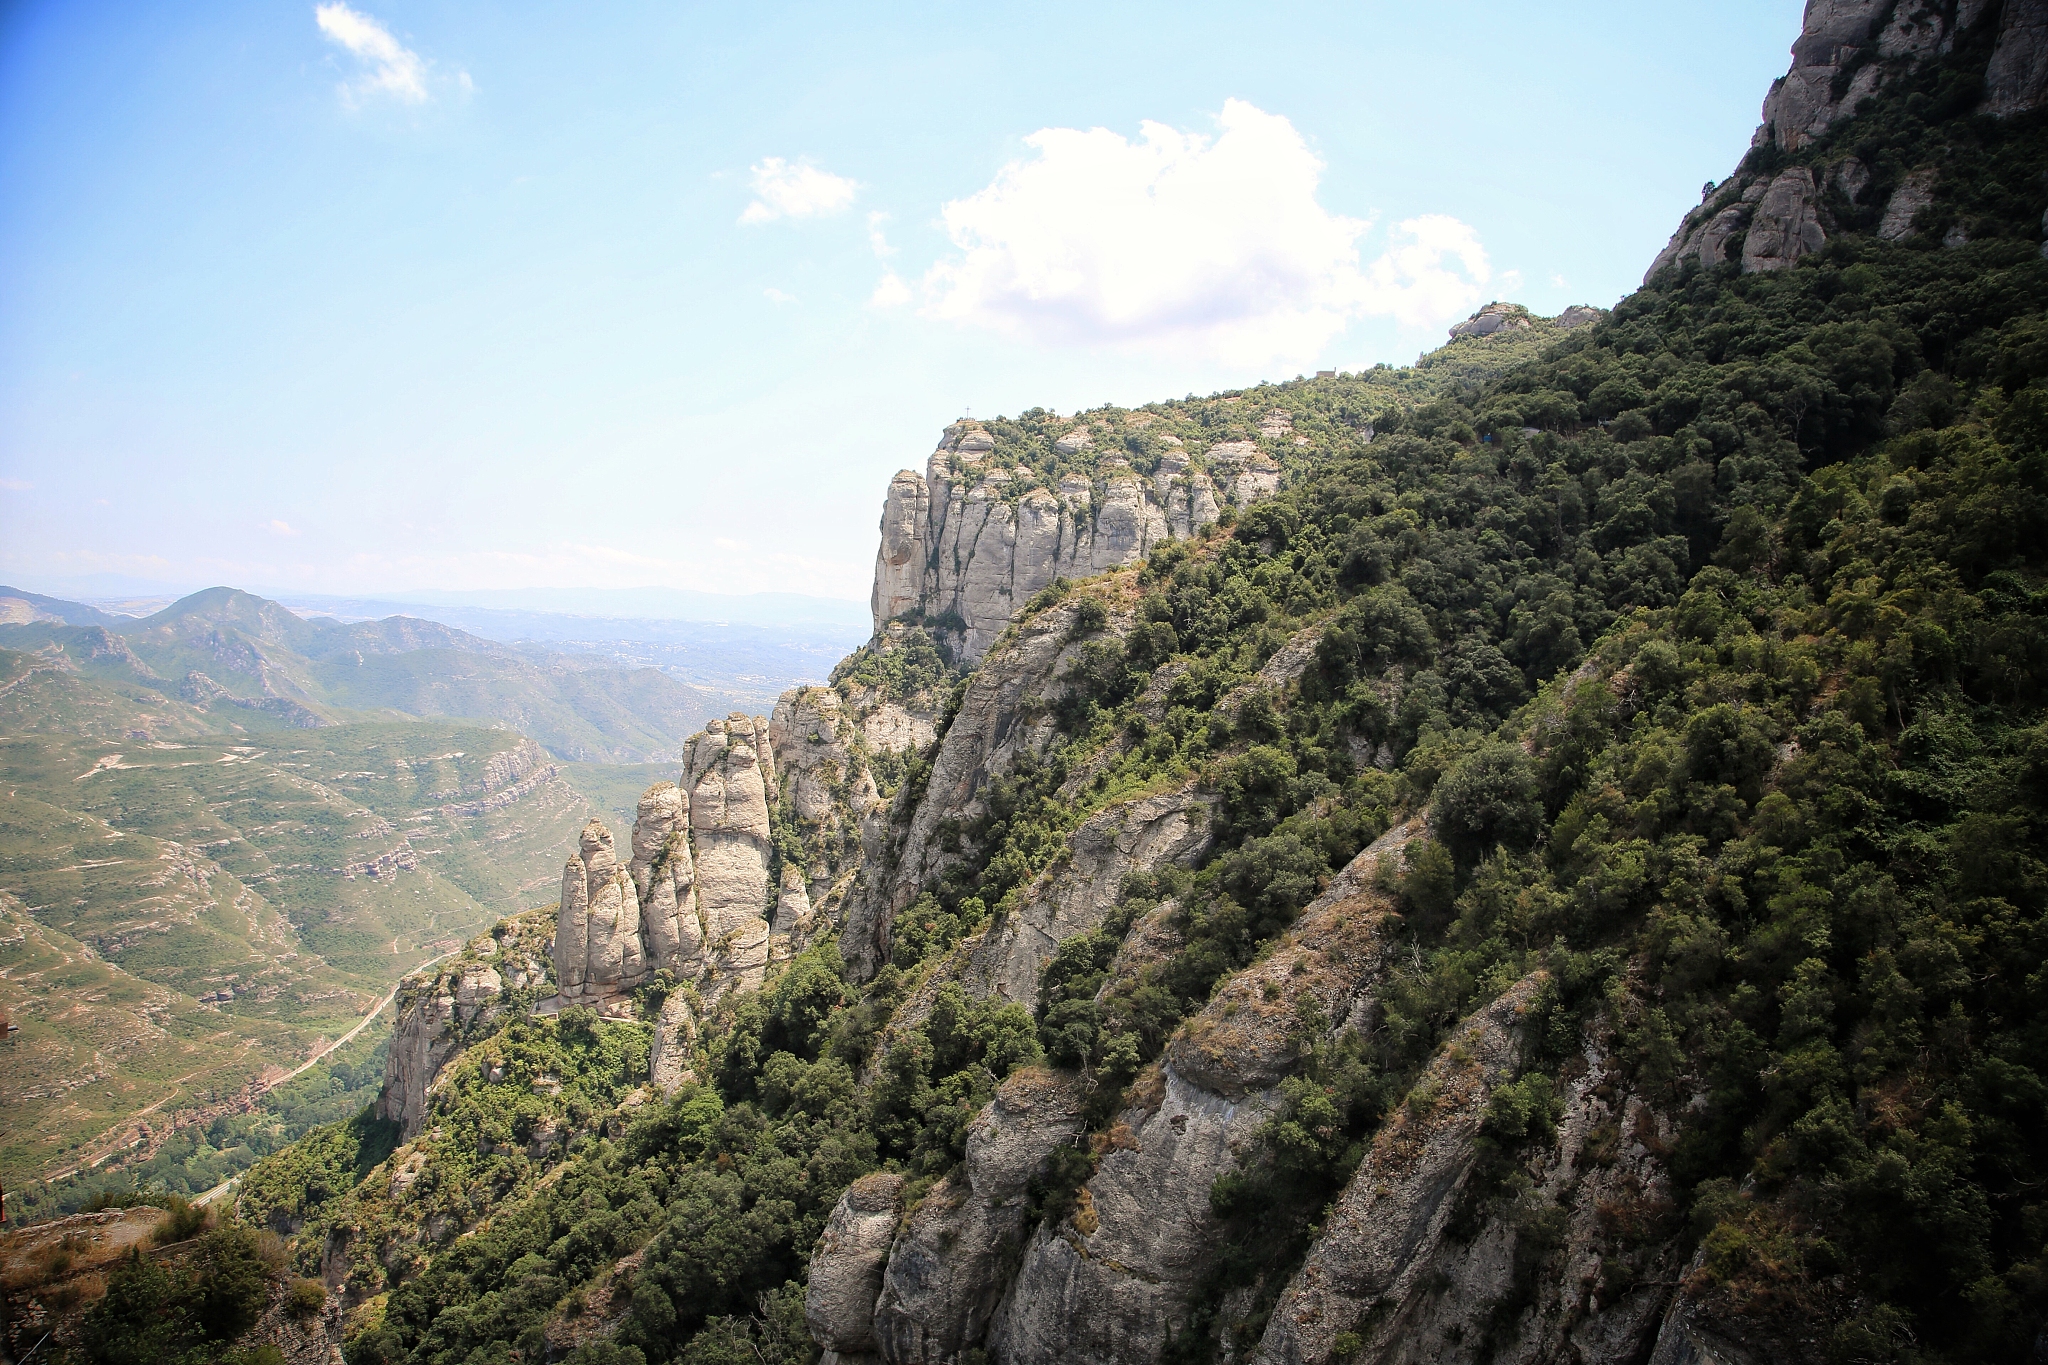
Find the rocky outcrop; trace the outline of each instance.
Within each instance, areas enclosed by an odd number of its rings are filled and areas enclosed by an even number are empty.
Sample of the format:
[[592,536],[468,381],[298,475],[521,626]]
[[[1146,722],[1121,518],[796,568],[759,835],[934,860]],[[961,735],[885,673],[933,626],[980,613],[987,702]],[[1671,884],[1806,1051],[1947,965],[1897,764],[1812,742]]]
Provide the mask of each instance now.
[[679,992],[668,996],[656,1021],[650,1050],[649,1083],[663,1095],[673,1094],[695,1076],[690,1067],[691,1050],[696,1036],[696,1018],[687,996]]
[[873,1353],[876,1302],[899,1219],[904,1180],[899,1174],[877,1172],[855,1182],[841,1196],[811,1257],[804,1318],[813,1338],[825,1351],[856,1357]]
[[[1211,476],[1220,447],[1210,450],[1206,470],[1182,449],[1169,450],[1150,473],[1141,473],[1119,455],[1098,459],[1091,474],[1068,471],[1054,478],[994,457],[995,440],[981,425],[961,421],[947,428],[922,477],[908,469],[894,476],[884,506],[871,605],[878,632],[891,619],[918,614],[968,663],[980,659],[1021,605],[1056,578],[1080,579],[1142,559],[1154,546],[1216,521],[1222,501],[1248,501],[1269,494],[1278,484],[1278,466],[1248,482],[1234,476],[1219,489]],[[1093,443],[1060,439],[1076,455]]]
[[2048,96],[2048,0],[2002,0],[1998,38],[1985,75],[1985,94],[1979,111],[2000,118],[2010,117],[2037,109]]
[[1757,202],[1743,246],[1742,267],[1744,273],[1788,268],[1802,257],[1819,251],[1827,239],[1817,214],[1817,188],[1809,168],[1791,166],[1774,178]]
[[992,928],[972,951],[964,976],[980,995],[992,994],[1035,1010],[1040,974],[1062,941],[1099,928],[1116,904],[1124,877],[1133,872],[1148,872],[1168,864],[1192,866],[1212,843],[1207,820],[1215,799],[1190,783],[1180,789],[1109,807],[1090,816],[1069,838],[1068,855],[1031,882],[1017,907]]
[[928,1191],[890,1251],[878,1301],[873,1301],[873,1336],[881,1356],[893,1365],[948,1365],[984,1341],[1025,1236],[1028,1185],[1057,1147],[1073,1142],[1083,1129],[1083,1089],[1074,1078],[1032,1068],[1011,1075],[969,1130],[963,1167]]
[[1888,200],[1877,230],[1879,238],[1886,241],[1900,241],[1914,234],[1917,215],[1932,204],[1934,187],[1939,172],[1933,167],[1913,171],[1901,181]]
[[599,820],[588,822],[563,876],[553,954],[563,1003],[617,1001],[663,969],[712,998],[732,989],[757,987],[768,963],[771,847],[770,794],[777,785],[769,722],[737,713],[690,738],[680,783],[658,782],[639,801],[627,865],[619,866],[612,834]]
[[[1996,8],[1980,0],[1945,6],[1922,0],[1809,0],[1790,69],[1768,93],[1752,146],[1800,154],[1898,75],[1955,51],[1959,35],[1997,15],[1998,33],[1984,76],[1983,113],[2002,118],[2028,112],[2048,99],[2048,0],[2007,0]],[[1789,167],[1768,178],[1742,171],[1707,191],[1700,206],[1689,213],[1645,275],[1645,283],[1666,267],[1693,260],[1706,269],[1739,258],[1745,272],[1782,269],[1821,249],[1831,228],[1821,190],[1831,187],[1852,204],[1860,203],[1872,173],[1858,158],[1849,157],[1825,167]],[[1915,172],[1891,192],[1877,234],[1885,240],[1899,240],[1912,233],[1914,217],[1932,202],[1932,171]],[[1950,245],[1968,241],[1960,230]]]
[[686,753],[683,787],[688,791],[687,820],[695,861],[697,911],[704,934],[703,958],[684,967],[715,985],[758,987],[767,962],[769,937],[771,834],[768,794],[776,789],[773,747],[768,722],[736,713],[691,738]]
[[648,971],[638,894],[626,869],[619,866],[610,830],[593,818],[580,835],[578,856],[571,858],[564,871],[554,952],[557,977],[564,1001],[607,999],[643,984]]
[[1236,1166],[1237,1152],[1268,1118],[1268,1096],[1233,1101],[1191,1083],[1168,1065],[1160,1070],[1151,1095],[1119,1116],[1113,1146],[1103,1155],[1074,1215],[1036,1233],[991,1328],[989,1358],[1002,1362],[1117,1362],[1157,1359],[1170,1334],[1186,1322],[1190,1292],[1215,1258],[1218,1224],[1208,1196],[1215,1179]]
[[[865,827],[882,817],[883,802],[865,758],[869,751],[897,752],[930,744],[933,730],[926,718],[920,739],[912,714],[901,705],[865,698],[866,708],[850,708],[834,688],[812,687],[787,691],[777,702],[769,730],[780,778],[784,816],[795,820],[808,864],[801,876],[785,865],[773,932],[794,949],[807,939],[820,914],[835,920],[860,864]],[[892,713],[879,727],[874,725],[878,712]]]
[[[895,833],[895,848],[869,868],[865,884],[848,902],[839,946],[851,973],[860,981],[871,977],[887,957],[889,929],[894,916],[963,854],[958,844],[938,838],[940,825],[966,826],[984,809],[988,782],[1012,770],[1021,755],[1042,755],[1059,733],[1049,706],[1066,692],[1062,678],[1087,642],[1074,634],[1078,601],[1068,601],[1043,612],[1025,623],[999,653],[971,676],[962,704],[934,755],[923,798]],[[1128,624],[1111,618],[1110,631],[1126,629]]]
[[1216,1178],[1236,1168],[1247,1145],[1270,1115],[1275,1086],[1290,1073],[1302,1054],[1301,1019],[1320,1013],[1332,1033],[1371,1024],[1372,994],[1384,964],[1380,927],[1390,906],[1373,884],[1381,860],[1396,858],[1419,826],[1412,824],[1395,830],[1352,860],[1263,962],[1229,980],[1172,1042],[1153,1079],[1134,1088],[1134,1101],[1103,1139],[1105,1149],[1075,1215],[1035,1235],[991,1331],[989,1357],[1000,1362],[1072,1361],[1101,1362],[1154,1359],[1188,1320],[1191,1291],[1216,1261],[1219,1225],[1208,1195]]
[[403,980],[397,996],[397,1016],[387,1056],[385,1080],[377,1102],[378,1116],[399,1123],[402,1141],[410,1141],[421,1130],[434,1083],[462,1049],[464,1037],[484,1027],[507,1006],[507,992],[544,988],[547,975],[546,944],[551,918],[544,910],[506,920],[492,934],[479,937],[450,959]]
[[[1862,58],[1873,56],[1877,25],[1888,5],[1885,0],[1808,0],[1801,33],[1792,48],[1793,64],[1787,75],[1774,83],[1763,105],[1763,122],[1754,140],[1758,146],[1768,141],[1787,151],[1796,151],[1823,133],[1837,119],[1853,112],[1858,102],[1876,92],[1883,68]],[[1846,87],[1837,95],[1837,81],[1846,75]],[[1913,0],[1904,0],[1901,9],[1917,8]]]
[[1527,330],[1533,325],[1531,316],[1526,308],[1511,304],[1495,302],[1486,306],[1466,320],[1451,327],[1448,333],[1453,340],[1469,337],[1486,337],[1505,331]]
[[1398,1308],[1423,1292],[1437,1247],[1477,1154],[1473,1143],[1493,1089],[1516,1074],[1523,1053],[1519,1022],[1541,982],[1527,978],[1469,1020],[1433,1061],[1411,1101],[1384,1123],[1308,1256],[1277,1305],[1260,1346],[1258,1361],[1284,1365],[1331,1360],[1339,1337],[1356,1336],[1365,1344],[1342,1353],[1349,1359],[1388,1359],[1411,1326]]

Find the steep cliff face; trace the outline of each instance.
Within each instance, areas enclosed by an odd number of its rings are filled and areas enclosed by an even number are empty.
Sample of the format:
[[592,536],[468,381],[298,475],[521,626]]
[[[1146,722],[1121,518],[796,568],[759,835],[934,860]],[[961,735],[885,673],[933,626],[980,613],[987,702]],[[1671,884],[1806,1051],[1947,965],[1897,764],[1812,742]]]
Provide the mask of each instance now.
[[[1216,442],[1197,456],[1175,435],[1144,471],[1114,452],[1093,457],[1088,466],[1046,475],[997,451],[996,440],[983,425],[963,421],[947,427],[922,476],[906,469],[893,478],[884,504],[872,602],[877,631],[890,620],[915,614],[939,630],[965,662],[979,661],[1019,607],[1056,578],[1079,579],[1137,561],[1169,538],[1184,538],[1216,520],[1223,505],[1248,504],[1275,491],[1281,467],[1252,440]],[[1079,426],[1056,445],[1063,455],[1078,456],[1097,445],[1087,426]]]
[[400,1141],[409,1141],[419,1133],[427,1112],[429,1093],[448,1063],[461,1052],[466,1036],[487,1028],[513,1000],[528,1001],[545,992],[552,979],[548,944],[555,918],[543,910],[505,920],[490,934],[479,937],[454,956],[404,980],[397,999],[397,1014],[387,1058],[385,1080],[377,1102],[377,1115],[400,1124]]
[[886,822],[885,805],[867,761],[870,753],[898,754],[928,746],[933,733],[927,717],[919,734],[916,720],[900,705],[867,695],[850,707],[835,688],[815,687],[790,690],[777,703],[771,723],[771,743],[782,778],[784,810],[799,832],[807,866],[801,871],[786,865],[774,931],[786,950],[796,950],[823,926],[839,921],[862,865],[864,842],[877,822]]
[[[1076,631],[1079,603],[1064,603],[1027,621],[989,663],[970,676],[959,709],[933,754],[930,773],[919,800],[897,812],[898,819],[867,868],[860,893],[848,903],[840,950],[858,979],[871,978],[888,956],[890,928],[895,915],[932,881],[967,855],[956,838],[939,838],[941,826],[956,828],[973,821],[986,807],[990,782],[1012,771],[1020,759],[1043,753],[1059,733],[1049,707],[1066,692],[1066,678],[1086,644]],[[1111,619],[1105,629],[1113,636],[1119,625]]]
[[[1978,113],[2005,120],[2029,112],[2048,100],[2048,0],[1964,0],[1951,6],[1924,0],[1809,0],[1790,71],[1769,90],[1750,154],[1728,179],[1710,188],[1650,267],[1646,281],[1663,268],[1691,260],[1706,268],[1737,260],[1745,273],[1786,268],[1823,248],[1831,232],[1843,230],[1864,211],[1881,216],[1880,238],[1898,241],[1912,234],[1915,216],[1929,204],[1938,169],[1930,165],[1879,182],[1858,156],[1843,154],[1821,165],[1794,165],[1772,172],[1763,169],[1788,156],[1807,155],[1832,129],[1853,117],[1865,101],[1910,78],[1936,60],[1953,57],[1982,72]],[[1944,239],[1951,246],[1967,240],[1967,229]]]

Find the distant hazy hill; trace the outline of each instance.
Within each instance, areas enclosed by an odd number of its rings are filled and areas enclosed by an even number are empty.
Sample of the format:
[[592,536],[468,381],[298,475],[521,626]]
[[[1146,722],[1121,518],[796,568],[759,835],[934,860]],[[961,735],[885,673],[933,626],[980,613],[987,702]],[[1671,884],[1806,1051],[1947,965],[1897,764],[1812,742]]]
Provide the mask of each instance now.
[[[0,603],[17,602],[16,623],[0,625],[0,644],[38,660],[27,668],[112,688],[146,709],[159,708],[180,733],[225,729],[250,733],[328,725],[368,715],[458,717],[509,726],[536,739],[560,759],[635,763],[668,756],[728,699],[679,682],[653,667],[593,667],[588,660],[505,645],[435,622],[404,617],[347,623],[303,618],[277,603],[231,588],[208,588],[141,620],[121,620],[83,606],[0,587]],[[34,713],[18,705],[11,708],[17,729],[122,734],[92,722],[91,690],[73,686],[67,701]],[[196,723],[172,702],[205,714]]]
[[[405,615],[355,621],[303,617],[278,602],[223,586],[190,595],[142,619],[0,586],[0,1010],[23,1027],[0,1082],[0,1106],[20,1117],[0,1134],[0,1166],[13,1178],[60,1172],[136,1142],[145,1157],[171,1124],[208,1121],[213,1108],[352,1026],[400,974],[498,918],[551,897],[564,851],[593,814],[618,821],[694,729],[739,704],[760,712],[772,698],[685,683],[646,663],[623,667],[605,661],[607,626],[577,653],[484,638],[452,625]],[[765,662],[743,649],[717,653],[738,676]],[[840,651],[833,648],[808,675],[823,677]],[[239,1171],[251,1155],[220,1158]]]

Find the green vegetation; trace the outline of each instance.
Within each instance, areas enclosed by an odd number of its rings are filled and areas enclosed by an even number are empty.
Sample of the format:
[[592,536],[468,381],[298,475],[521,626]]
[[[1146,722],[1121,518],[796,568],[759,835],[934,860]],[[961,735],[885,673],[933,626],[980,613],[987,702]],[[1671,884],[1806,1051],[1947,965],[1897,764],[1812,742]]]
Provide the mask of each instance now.
[[[28,1106],[31,1120],[8,1127],[0,1158],[17,1182],[104,1154],[94,1142],[136,1111],[157,1104],[168,1114],[228,1101],[266,1066],[350,1030],[406,969],[469,938],[499,916],[553,893],[563,852],[595,810],[516,734],[425,721],[371,723],[286,732],[287,743],[256,746],[231,737],[143,743],[15,734],[0,739],[0,857],[9,873],[0,901],[0,1004],[23,1029],[0,1095]],[[178,1189],[182,1176],[161,1168],[139,1176]],[[243,1139],[232,1132],[210,1146],[223,1152]]]
[[[271,1272],[256,1234],[230,1221],[204,1233],[186,1253],[173,1259],[132,1250],[108,1275],[106,1293],[85,1313],[79,1334],[85,1360],[95,1365],[213,1365],[224,1360],[239,1365],[252,1358],[226,1354],[225,1348],[251,1327],[268,1303]],[[197,1220],[186,1231],[188,1236],[199,1234]]]
[[26,1223],[76,1212],[161,1201],[167,1196],[193,1197],[241,1173],[265,1156],[289,1149],[310,1131],[344,1120],[375,1096],[383,1078],[387,1038],[384,1029],[370,1030],[299,1077],[267,1092],[249,1113],[224,1113],[206,1122],[179,1127],[149,1156],[113,1160],[95,1169],[58,1182],[29,1184],[9,1190],[9,1219]]
[[[2045,115],[1996,126],[1953,117],[1969,103],[1937,68],[1800,154],[1820,165],[1855,150],[1880,180],[1939,155],[1982,172],[1924,222],[1968,229],[1967,245],[1875,242],[1842,205],[1843,232],[1795,270],[1748,276],[1686,264],[1575,332],[1458,343],[1418,370],[1314,381],[1100,417],[1096,449],[1058,457],[1049,413],[990,423],[998,451],[1042,476],[1162,457],[1165,434],[1244,436],[1276,405],[1311,439],[1280,496],[1134,570],[1046,591],[1026,611],[1066,613],[1076,660],[1045,707],[1057,740],[988,786],[977,818],[939,833],[951,862],[893,922],[888,966],[855,990],[827,944],[705,1021],[683,1092],[616,1113],[634,1025],[520,1020],[471,1046],[421,1140],[348,1193],[292,1202],[316,1178],[335,1190],[376,1150],[369,1132],[330,1129],[277,1171],[270,1206],[309,1220],[300,1255],[337,1227],[379,1239],[351,1362],[452,1362],[542,1351],[560,1325],[602,1315],[567,1353],[579,1365],[808,1357],[797,1320],[804,1261],[839,1190],[872,1168],[904,1173],[912,1202],[958,1166],[966,1126],[1006,1073],[1040,1062],[1083,1074],[1099,1138],[1177,1029],[1227,975],[1261,959],[1336,871],[1403,814],[1432,820],[1384,888],[1396,897],[1371,1031],[1336,1033],[1318,1019],[1256,1147],[1210,1191],[1222,1249],[1174,1358],[1247,1348],[1383,1121],[1434,1103],[1424,1069],[1460,1020],[1532,976],[1526,1070],[1492,1092],[1453,1235],[1509,1226],[1518,1291],[1495,1306],[1481,1354],[1502,1344],[1538,1275],[1561,1276],[1562,1214],[1533,1196],[1523,1159],[1548,1140],[1590,1049],[1668,1122],[1676,1204],[1603,1221],[1601,1292],[1626,1290],[1664,1246],[1700,1258],[1682,1289],[1722,1319],[1842,1361],[2028,1360],[2048,1306],[2048,999],[2048,683],[2048,266],[2039,253]],[[1185,786],[1214,805],[1203,864],[1129,878],[1106,925],[1062,944],[1043,973],[1038,1014],[970,998],[944,974],[961,941],[1009,912],[1091,812],[1143,793]],[[951,685],[940,660],[908,642],[851,659],[837,683],[934,696]],[[1084,1217],[1090,1151],[1061,1149],[1030,1188],[1036,1217]],[[579,1103],[593,1131],[538,1159],[498,1149]],[[557,1069],[560,1103],[482,1069],[524,1048]],[[1173,950],[1118,976],[1111,964],[1137,923],[1165,924]],[[1259,680],[1286,647],[1299,681]],[[1593,1134],[1584,1159],[1608,1161],[1616,1134]]]

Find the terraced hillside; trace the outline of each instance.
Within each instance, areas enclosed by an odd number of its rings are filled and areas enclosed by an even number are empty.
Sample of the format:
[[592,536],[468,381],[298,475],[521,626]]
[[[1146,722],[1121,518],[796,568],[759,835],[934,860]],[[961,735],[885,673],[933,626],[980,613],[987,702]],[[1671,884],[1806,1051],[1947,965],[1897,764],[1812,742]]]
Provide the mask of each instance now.
[[[70,737],[0,736],[0,885],[16,918],[0,996],[32,1044],[46,1027],[74,1042],[0,1078],[0,1099],[29,1105],[35,1122],[10,1125],[0,1156],[10,1171],[61,1169],[70,1154],[144,1104],[236,1088],[265,1069],[351,1027],[404,972],[504,913],[541,898],[557,874],[557,849],[597,810],[534,743],[514,733],[437,722],[365,723],[283,733],[293,747],[245,744],[233,737],[120,743]],[[100,1072],[118,1072],[120,1080],[92,1089]],[[75,1040],[105,1035],[87,1055]]]

